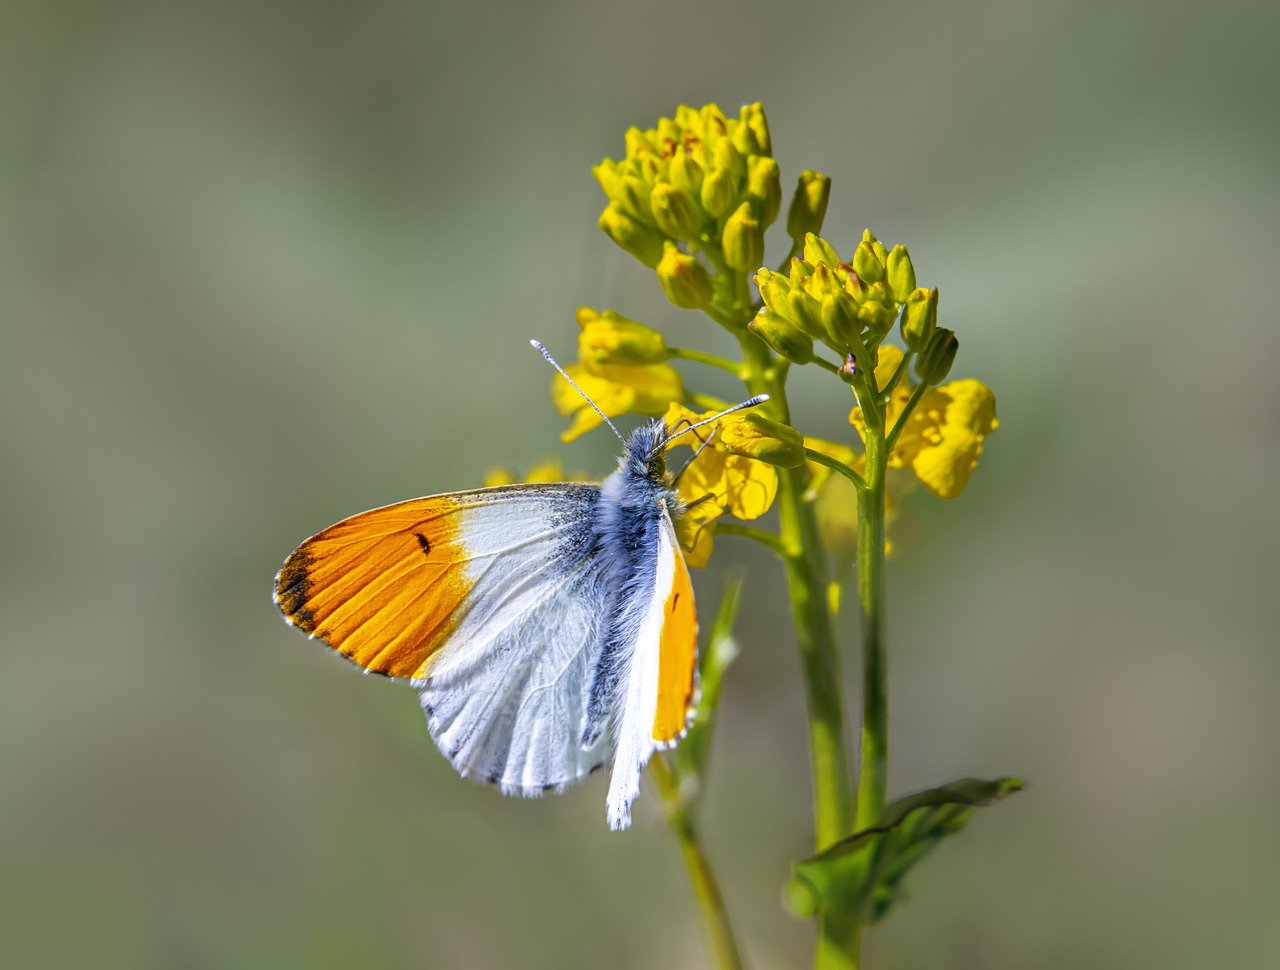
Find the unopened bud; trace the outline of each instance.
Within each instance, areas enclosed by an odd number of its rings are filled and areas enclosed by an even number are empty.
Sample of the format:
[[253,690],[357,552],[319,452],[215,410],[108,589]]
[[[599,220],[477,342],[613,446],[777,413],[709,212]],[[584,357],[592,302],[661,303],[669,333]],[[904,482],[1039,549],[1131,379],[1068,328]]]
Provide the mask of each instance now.
[[788,308],[786,303],[791,286],[787,278],[766,268],[761,268],[754,277],[762,300],[767,308],[777,313],[786,313]]
[[802,289],[793,287],[788,295],[788,311],[785,315],[810,336],[821,339],[827,336],[821,320],[821,304]]
[[722,238],[724,261],[731,268],[746,271],[752,271],[758,269],[763,261],[764,251],[763,231],[760,223],[753,215],[750,203],[744,201],[725,223]]
[[748,198],[753,202],[761,225],[767,226],[773,223],[780,209],[781,197],[780,170],[778,164],[773,158],[765,156],[756,156],[749,160],[747,183]]
[[766,155],[772,155],[771,136],[765,112],[761,104],[757,102],[743,107],[740,112],[740,124],[750,129],[752,133],[754,142],[757,147],[757,154]]
[[815,171],[807,170],[801,173],[787,214],[787,232],[792,239],[799,242],[809,233],[820,233],[828,205],[831,183],[831,178]]
[[748,329],[758,336],[782,357],[794,363],[802,364],[809,363],[813,358],[813,338],[808,335],[779,315],[766,309],[761,311],[748,325]]
[[673,242],[667,241],[664,245],[663,255],[656,267],[657,276],[669,300],[677,306],[688,309],[699,309],[709,304],[713,295],[713,287],[705,267],[693,256],[683,253]]
[[726,421],[721,426],[720,444],[729,452],[781,467],[797,467],[806,459],[802,435],[793,428],[773,421],[756,412],[748,412],[739,420]]
[[816,268],[821,263],[833,269],[841,262],[834,248],[825,240],[813,233],[809,233],[805,237],[803,251],[804,260]]
[[912,292],[906,302],[905,311],[901,326],[902,336],[908,348],[918,353],[923,350],[932,336],[936,327],[938,296],[937,287],[930,290],[917,289]]
[[884,257],[878,254],[875,247],[878,242],[870,231],[866,230],[853,255],[852,264],[860,279],[867,284],[872,284],[885,280],[885,264]]
[[675,154],[670,160],[668,172],[669,182],[692,199],[699,199],[703,180],[703,170],[697,161],[686,151],[678,147]]
[[663,237],[659,232],[648,226],[638,222],[625,213],[615,204],[611,204],[602,212],[597,225],[619,246],[650,268],[656,267],[663,254]]
[[858,307],[848,295],[842,292],[828,296],[822,303],[822,322],[829,338],[834,346],[846,349],[861,340],[862,323],[859,317]]
[[715,218],[721,218],[733,210],[738,195],[734,177],[731,171],[725,168],[714,167],[706,175],[701,186],[700,200],[704,209]]
[[892,327],[895,319],[894,310],[882,303],[868,299],[858,307],[858,318],[861,323],[877,341],[883,338]]
[[700,220],[688,197],[670,183],[658,183],[651,192],[651,205],[656,225],[663,233],[674,238],[689,240],[696,237],[700,226]]
[[892,291],[894,299],[899,303],[905,303],[910,295],[916,288],[916,278],[914,268],[906,246],[898,244],[886,256],[886,279]]
[[580,307],[575,316],[581,330],[578,342],[578,359],[589,367],[617,364],[628,365],[645,365],[663,362],[668,359],[669,353],[662,334],[647,326],[608,309],[602,313],[590,307]]
[[954,332],[944,328],[937,328],[929,340],[924,350],[917,359],[915,365],[916,373],[923,382],[932,385],[940,384],[948,376],[958,350],[958,341]]

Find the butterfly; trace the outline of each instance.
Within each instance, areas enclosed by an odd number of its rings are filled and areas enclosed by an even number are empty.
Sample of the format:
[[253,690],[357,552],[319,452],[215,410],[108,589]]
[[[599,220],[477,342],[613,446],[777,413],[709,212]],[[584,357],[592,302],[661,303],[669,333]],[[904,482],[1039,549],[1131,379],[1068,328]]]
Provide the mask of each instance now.
[[[292,552],[275,578],[274,601],[288,622],[373,673],[408,681],[417,691],[433,741],[462,777],[498,785],[504,795],[531,797],[559,791],[613,761],[606,802],[606,822],[615,830],[628,828],[644,767],[654,751],[671,747],[684,735],[695,707],[697,684],[697,622],[692,585],[673,523],[684,509],[664,460],[672,440],[724,415],[680,429],[667,429],[660,418],[645,423],[625,439],[597,406],[583,395],[625,445],[617,469],[599,485],[580,483],[519,484],[442,494],[402,502],[349,517],[307,539]],[[532,343],[574,388],[578,388],[540,343]],[[766,401],[763,394],[723,413]]]

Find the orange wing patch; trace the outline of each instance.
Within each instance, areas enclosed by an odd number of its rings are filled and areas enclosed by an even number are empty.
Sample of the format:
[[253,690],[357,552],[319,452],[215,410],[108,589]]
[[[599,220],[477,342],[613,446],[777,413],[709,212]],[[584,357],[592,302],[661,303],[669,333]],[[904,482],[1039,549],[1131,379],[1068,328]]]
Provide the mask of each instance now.
[[697,618],[689,572],[682,556],[673,541],[670,552],[675,558],[673,582],[664,607],[659,660],[658,697],[652,737],[659,745],[672,744],[684,734],[692,711],[696,680],[697,648]]
[[471,590],[464,571],[467,557],[458,537],[460,506],[445,496],[405,502],[353,516],[327,529],[303,543],[289,556],[276,578],[275,602],[290,623],[322,640],[369,671],[408,679],[423,676],[432,654],[444,643],[456,621],[457,609]]

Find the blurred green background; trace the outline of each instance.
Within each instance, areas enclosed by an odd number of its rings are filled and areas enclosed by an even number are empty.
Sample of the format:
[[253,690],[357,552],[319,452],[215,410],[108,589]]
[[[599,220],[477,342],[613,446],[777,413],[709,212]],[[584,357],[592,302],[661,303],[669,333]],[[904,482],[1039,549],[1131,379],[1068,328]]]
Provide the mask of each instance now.
[[[934,2],[917,4],[599,3],[10,2],[0,5],[0,617],[0,964],[11,967],[702,967],[705,958],[684,872],[649,792],[626,835],[605,830],[602,778],[559,798],[521,804],[460,781],[428,741],[413,692],[356,672],[284,626],[268,599],[277,564],[304,535],[370,505],[476,484],[487,469],[562,453],[570,469],[606,473],[616,444],[604,433],[562,448],[532,335],[572,358],[577,304],[610,305],[708,350],[725,346],[704,318],[665,305],[649,273],[611,246],[593,225],[602,200],[589,167],[677,103],[764,101],[787,183],[808,166],[835,177],[827,234],[851,243],[865,225],[909,247],[963,345],[955,376],[979,376],[997,389],[1002,424],[964,498],[949,506],[918,495],[891,582],[892,787],[898,793],[963,775],[1023,774],[1034,787],[986,813],[912,876],[912,900],[867,938],[872,968],[1262,967],[1280,964],[1278,516],[1280,329],[1271,293],[1277,259],[1280,19],[1275,3]],[[809,844],[809,797],[801,689],[777,569],[740,540],[722,539],[713,566],[749,565],[741,660],[730,672],[707,809],[707,837],[754,968],[804,965],[811,931],[779,906],[788,866]],[[806,374],[796,381],[798,421],[810,433],[847,436],[848,395]],[[706,621],[724,577],[715,567],[696,577]],[[845,620],[846,676],[856,697],[856,637]]]

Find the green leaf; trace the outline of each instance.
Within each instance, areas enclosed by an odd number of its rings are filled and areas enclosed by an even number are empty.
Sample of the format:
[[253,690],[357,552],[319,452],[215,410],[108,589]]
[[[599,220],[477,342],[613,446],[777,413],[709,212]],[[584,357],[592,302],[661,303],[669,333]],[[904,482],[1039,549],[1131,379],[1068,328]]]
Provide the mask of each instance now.
[[989,805],[1021,789],[1024,783],[1015,777],[990,781],[968,778],[899,798],[886,807],[884,824],[849,836],[817,855],[795,864],[786,893],[787,903],[798,915],[811,916],[820,913],[863,913],[867,922],[879,922],[901,896],[903,880],[912,867],[944,838],[958,832],[967,824],[974,808]]

